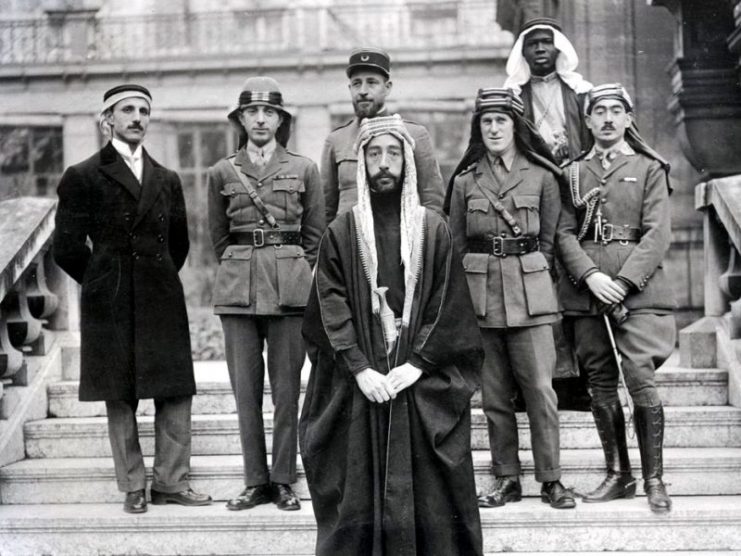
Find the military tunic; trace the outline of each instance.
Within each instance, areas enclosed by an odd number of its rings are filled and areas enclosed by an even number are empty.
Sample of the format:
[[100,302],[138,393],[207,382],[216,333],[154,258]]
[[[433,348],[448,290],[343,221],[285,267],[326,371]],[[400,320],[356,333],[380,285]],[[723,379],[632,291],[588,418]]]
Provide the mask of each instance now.
[[[496,476],[517,475],[521,472],[517,423],[512,399],[519,384],[525,399],[530,422],[537,481],[554,481],[560,478],[557,399],[551,383],[556,362],[556,354],[551,324],[559,319],[555,285],[550,274],[553,257],[554,240],[560,209],[560,195],[556,179],[551,172],[530,162],[517,151],[505,180],[500,182],[494,173],[487,155],[455,178],[451,199],[450,224],[455,244],[463,255],[463,264],[483,339],[486,356],[482,373],[483,406],[488,422],[493,471]],[[482,239],[513,238],[513,229],[501,212],[495,210],[493,200],[500,202],[506,211],[513,216],[524,235],[538,238],[540,249],[521,255],[496,256],[492,254],[471,252],[470,243]]]
[[[358,119],[354,118],[331,132],[327,138],[323,150],[321,166],[321,174],[323,185],[327,223],[331,223],[337,215],[350,209],[357,203],[356,175],[357,171],[357,155],[354,149],[354,144],[358,134],[360,123]],[[421,125],[405,120],[405,125],[415,142],[414,159],[417,171],[417,180],[421,204],[441,213],[445,188],[429,135],[426,129]]]
[[[245,146],[233,156],[220,161],[209,170],[208,183],[210,232],[216,253],[220,260],[213,293],[214,310],[221,318],[224,331],[227,363],[237,404],[244,462],[246,487],[264,484],[270,480],[277,483],[290,484],[296,480],[297,417],[301,370],[305,357],[300,332],[302,316],[308,297],[319,240],[324,230],[324,206],[318,171],[314,162],[278,147],[264,168],[259,168],[251,162]],[[271,226],[252,200],[244,183],[247,179],[278,223],[280,232],[300,233],[301,244],[252,246],[239,239],[257,233],[258,237],[267,237]],[[268,472],[262,414],[264,364],[262,352],[265,341],[267,345],[267,364],[275,409],[274,422],[272,472]]]

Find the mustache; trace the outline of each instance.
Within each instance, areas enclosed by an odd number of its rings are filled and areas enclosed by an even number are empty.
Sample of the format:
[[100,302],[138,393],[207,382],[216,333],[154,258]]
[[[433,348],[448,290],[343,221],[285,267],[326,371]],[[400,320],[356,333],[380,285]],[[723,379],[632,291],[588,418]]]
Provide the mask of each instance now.
[[615,128],[614,125],[610,123],[607,123],[602,126],[601,130],[605,131],[606,130],[613,130],[614,132]]
[[133,124],[131,124],[128,128],[130,129],[143,130],[143,126],[142,128],[141,124],[135,123]]

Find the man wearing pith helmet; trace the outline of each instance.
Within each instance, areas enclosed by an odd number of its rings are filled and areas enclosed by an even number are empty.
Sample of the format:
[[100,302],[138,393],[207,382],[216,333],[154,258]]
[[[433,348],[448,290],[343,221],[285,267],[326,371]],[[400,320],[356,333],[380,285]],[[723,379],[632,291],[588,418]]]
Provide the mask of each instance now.
[[[355,117],[331,132],[325,142],[321,163],[321,170],[328,225],[340,214],[353,207],[358,201],[356,178],[357,156],[354,147],[362,119],[388,115],[385,102],[392,89],[390,55],[379,48],[365,47],[352,50],[346,71]],[[420,201],[424,205],[441,213],[444,190],[444,186],[429,134],[422,125],[405,120],[406,126],[415,142],[414,160],[417,169]]]
[[[239,134],[239,151],[216,163],[208,172],[209,225],[212,240],[219,263],[212,300],[223,327],[228,370],[237,407],[244,468],[244,490],[226,504],[229,510],[242,510],[273,501],[282,510],[298,510],[301,504],[290,485],[296,481],[297,429],[300,376],[305,354],[301,338],[301,322],[309,291],[318,243],[325,226],[324,206],[318,170],[313,161],[286,150],[292,117],[285,107],[278,83],[270,77],[259,76],[247,79],[239,95],[237,105],[227,116]],[[267,344],[267,367],[274,406],[272,465],[268,468],[262,408],[265,364],[262,353]]]
[[184,198],[179,177],[152,159],[142,144],[149,125],[153,95],[142,85],[126,84],[112,88],[104,94],[100,120],[111,140],[90,158],[67,169],[58,186],[59,202],[52,250],[57,264],[81,285],[81,363],[79,397],[81,401],[105,401],[109,435],[119,491],[125,492],[124,511],[131,513],[147,512],[146,473],[137,427],[136,412],[140,399],[154,398],[155,453],[151,491],[152,504],[209,505],[211,497],[192,491],[189,482],[191,446],[191,401],[195,391],[188,322],[183,291],[177,272],[185,262],[189,245]]
[[[572,317],[577,341],[576,350],[580,365],[586,371],[592,399],[591,407],[606,459],[607,476],[596,489],[584,496],[584,502],[604,502],[618,498],[633,498],[636,489],[626,446],[624,413],[617,391],[621,371],[634,406],[634,421],[641,459],[645,490],[651,510],[658,513],[670,511],[671,503],[662,480],[664,412],[655,381],[655,371],[673,351],[676,332],[672,312],[674,305],[671,283],[662,266],[671,239],[668,164],[642,140],[633,124],[633,102],[621,84],[605,84],[590,90],[585,107],[586,121],[595,141],[594,147],[568,167],[570,189],[559,223],[558,242],[565,271],[558,283],[565,314]],[[613,351],[614,347],[621,354],[620,368]]]

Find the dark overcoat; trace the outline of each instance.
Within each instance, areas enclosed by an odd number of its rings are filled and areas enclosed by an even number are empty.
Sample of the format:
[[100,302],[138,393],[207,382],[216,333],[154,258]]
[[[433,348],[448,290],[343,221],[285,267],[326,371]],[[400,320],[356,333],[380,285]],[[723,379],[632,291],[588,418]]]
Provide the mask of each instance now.
[[[359,133],[360,121],[356,117],[345,124],[333,130],[326,139],[321,159],[321,177],[323,185],[327,224],[331,223],[337,216],[353,207],[357,202],[357,154],[353,146]],[[404,124],[415,142],[414,157],[420,201],[422,205],[441,213],[444,195],[444,186],[442,177],[429,134],[426,128],[419,124],[405,120]]]
[[54,259],[59,266],[81,285],[81,371],[79,397],[82,401],[138,399],[193,395],[195,391],[188,322],[182,286],[178,274],[188,253],[189,243],[184,199],[179,177],[153,160],[145,151],[143,155],[143,176],[141,185],[110,142],[92,157],[66,170],[58,187],[59,202],[53,244]]

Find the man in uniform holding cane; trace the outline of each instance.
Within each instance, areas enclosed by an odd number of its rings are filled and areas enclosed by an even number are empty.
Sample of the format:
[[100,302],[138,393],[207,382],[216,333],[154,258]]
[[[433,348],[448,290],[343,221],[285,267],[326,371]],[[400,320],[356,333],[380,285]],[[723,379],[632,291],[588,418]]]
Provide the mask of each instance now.
[[[559,288],[565,313],[574,317],[577,356],[581,367],[586,370],[592,397],[592,410],[607,462],[607,476],[598,488],[584,497],[584,502],[603,502],[618,498],[632,498],[635,492],[625,437],[625,422],[617,391],[621,371],[634,406],[634,418],[641,458],[645,490],[651,510],[658,513],[670,511],[671,503],[662,480],[664,413],[655,383],[655,369],[663,363],[673,350],[676,335],[671,285],[661,265],[671,240],[668,166],[640,137],[633,125],[633,104],[626,90],[619,83],[597,86],[589,92],[586,107],[586,122],[595,140],[594,148],[567,168],[570,181],[570,198],[564,202],[558,233],[558,241],[566,273],[560,279]],[[620,357],[614,353],[611,338]]]

